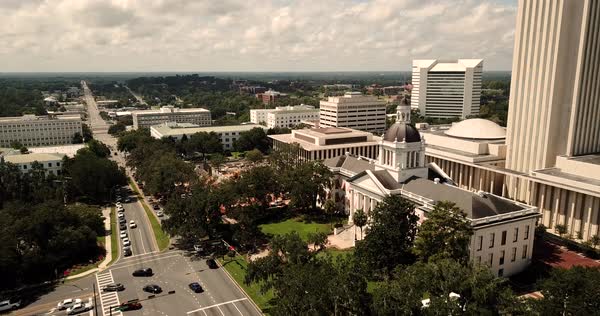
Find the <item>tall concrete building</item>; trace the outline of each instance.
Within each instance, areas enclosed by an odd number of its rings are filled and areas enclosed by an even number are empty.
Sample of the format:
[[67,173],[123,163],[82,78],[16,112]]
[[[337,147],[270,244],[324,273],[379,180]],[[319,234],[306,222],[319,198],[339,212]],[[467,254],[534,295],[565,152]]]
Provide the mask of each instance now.
[[133,125],[135,129],[142,128],[148,128],[154,125],[170,122],[181,123],[188,123],[203,126],[211,126],[211,114],[209,110],[202,108],[176,108],[172,106],[164,106],[157,110],[147,110],[133,111],[132,113]]
[[328,97],[328,101],[320,101],[320,119],[319,126],[323,128],[328,127],[344,127],[376,133],[381,133],[385,131],[386,123],[386,103],[377,99],[377,97],[363,95],[359,92],[346,92],[344,96]]
[[470,115],[475,115],[479,114],[481,90],[481,80],[483,65],[483,59],[460,59],[456,61],[433,60],[413,60],[412,71],[412,82],[413,86],[411,98],[411,107],[419,110],[422,115],[435,118],[445,118],[458,117],[465,118]]

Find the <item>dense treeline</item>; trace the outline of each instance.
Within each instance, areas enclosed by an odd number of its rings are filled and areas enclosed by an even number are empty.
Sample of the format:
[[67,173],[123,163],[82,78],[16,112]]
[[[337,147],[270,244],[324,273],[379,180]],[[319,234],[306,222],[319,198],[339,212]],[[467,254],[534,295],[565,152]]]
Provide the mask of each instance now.
[[39,163],[34,163],[28,172],[24,172],[15,165],[4,162],[0,163],[0,238],[0,290],[52,279],[62,276],[63,271],[78,263],[86,263],[103,255],[103,250],[97,246],[97,236],[104,236],[104,226],[99,207],[90,205],[102,203],[110,198],[112,187],[126,183],[123,171],[113,162],[106,159],[110,152],[106,146],[96,141],[91,141],[72,158],[64,158],[61,175],[48,174]]
[[79,86],[78,80],[69,80],[62,78],[40,78],[36,79],[32,78],[0,78],[0,117],[13,116],[20,116],[24,114],[31,114],[42,115],[46,114],[43,101],[42,91],[61,91],[70,86]]

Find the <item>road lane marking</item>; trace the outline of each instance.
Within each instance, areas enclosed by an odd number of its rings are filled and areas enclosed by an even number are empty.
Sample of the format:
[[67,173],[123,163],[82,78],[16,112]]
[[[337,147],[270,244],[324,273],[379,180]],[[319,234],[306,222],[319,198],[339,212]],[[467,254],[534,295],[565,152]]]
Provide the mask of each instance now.
[[[188,315],[199,311],[204,311],[204,310],[216,307],[241,301],[248,300],[248,298],[239,298],[241,299],[237,299],[225,302],[220,303],[205,307],[195,310],[187,312]],[[220,308],[219,309],[220,311]],[[222,311],[221,312],[222,314]]]
[[237,304],[233,303],[232,304],[240,314],[241,315],[243,316],[243,314],[236,305]]
[[148,253],[134,255],[123,258],[121,261],[125,261],[125,260],[141,256],[154,254],[159,253],[161,252],[157,251],[153,251],[151,252],[146,252]]
[[140,237],[141,245],[142,243],[143,254],[146,254],[145,246],[144,245],[144,241],[141,231],[141,229],[138,229],[138,230]]
[[124,268],[135,266],[137,266],[141,264],[153,261],[156,261],[171,258],[181,256],[178,254],[176,255],[169,256],[165,257],[162,257],[154,259],[142,261],[132,264],[116,267],[112,267],[110,270],[110,271]]
[[226,316],[225,315],[219,306],[217,306],[217,309],[221,312],[222,316]]
[[117,292],[103,292],[101,288],[109,284],[114,283],[114,278],[110,269],[108,272],[104,272],[100,274],[96,274],[101,307],[102,315],[109,315],[109,314],[122,316],[122,312],[118,311],[110,312],[111,308],[114,306],[118,306],[120,303]]

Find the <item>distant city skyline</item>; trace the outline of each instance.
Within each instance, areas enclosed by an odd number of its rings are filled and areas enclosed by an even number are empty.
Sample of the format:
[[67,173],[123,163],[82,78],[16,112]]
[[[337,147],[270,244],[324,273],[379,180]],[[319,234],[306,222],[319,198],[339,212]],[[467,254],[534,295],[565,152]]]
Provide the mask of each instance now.
[[3,45],[0,49],[0,71],[5,72],[77,72],[250,71],[410,71],[412,59],[430,59],[483,58],[488,71],[511,70],[517,0],[469,0],[457,1],[377,0],[285,1],[273,0],[256,3],[238,0],[210,1],[176,0],[60,0],[52,1],[30,0],[5,0],[0,2],[0,16],[4,22],[0,32]]

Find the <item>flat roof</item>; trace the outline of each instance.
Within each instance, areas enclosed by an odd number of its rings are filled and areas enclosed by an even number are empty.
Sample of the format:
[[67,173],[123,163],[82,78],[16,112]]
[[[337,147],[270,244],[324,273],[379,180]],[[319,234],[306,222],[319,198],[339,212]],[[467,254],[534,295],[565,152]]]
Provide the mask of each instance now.
[[264,126],[256,124],[233,125],[225,126],[192,127],[174,128],[163,124],[164,125],[159,125],[153,126],[150,128],[155,130],[155,131],[163,136],[170,136],[188,134],[194,134],[200,132],[213,132],[217,133],[232,132],[241,132],[248,131],[254,128],[261,128],[266,131],[268,128]]
[[[378,145],[381,139],[381,138],[377,136],[373,136],[371,141],[367,141],[341,144],[331,145],[316,145],[313,143],[302,140],[297,138],[293,138],[291,134],[278,134],[276,135],[268,135],[269,138],[288,144],[297,143],[305,150],[311,151],[318,150],[322,150],[344,148],[366,146],[371,146]],[[317,137],[324,135],[319,133],[319,135],[311,135]]]
[[157,114],[167,114],[188,113],[194,113],[198,112],[199,113],[210,112],[209,110],[202,108],[174,108],[175,110],[171,112],[172,111],[161,111],[160,109],[156,110],[139,110],[131,111],[131,114],[142,115],[143,115],[150,114],[148,115]]
[[63,160],[61,159],[65,156],[61,154],[51,153],[29,153],[31,154],[8,155],[4,157],[5,161],[15,164],[31,163],[35,161],[41,162],[59,160]]
[[27,115],[16,117],[0,117],[0,121],[7,121],[5,122],[11,121],[20,122],[43,121],[66,120],[77,120],[81,121],[81,116],[77,114],[66,114],[68,115],[50,116],[46,115],[40,116],[31,115]]
[[64,154],[70,157],[74,157],[77,151],[82,148],[86,147],[85,144],[72,144],[70,145],[49,146],[39,147],[28,147],[29,152],[34,153],[39,153],[60,154]]

